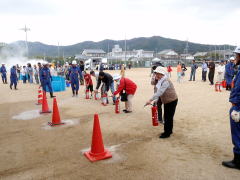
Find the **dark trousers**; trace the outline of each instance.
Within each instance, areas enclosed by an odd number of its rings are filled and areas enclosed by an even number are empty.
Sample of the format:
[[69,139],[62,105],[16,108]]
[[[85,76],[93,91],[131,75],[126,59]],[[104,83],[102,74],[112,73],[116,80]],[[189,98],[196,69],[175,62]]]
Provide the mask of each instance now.
[[202,71],[202,80],[205,81],[206,81],[206,77],[207,71]]
[[175,112],[178,100],[178,99],[176,100],[166,104],[164,104],[164,122],[165,120],[164,127],[164,133],[168,135],[172,134],[173,126],[173,119]]
[[214,71],[212,71],[210,70],[208,74],[208,77],[211,84],[214,84]]
[[192,70],[190,76],[190,82],[191,80],[195,81],[195,78],[196,70]]

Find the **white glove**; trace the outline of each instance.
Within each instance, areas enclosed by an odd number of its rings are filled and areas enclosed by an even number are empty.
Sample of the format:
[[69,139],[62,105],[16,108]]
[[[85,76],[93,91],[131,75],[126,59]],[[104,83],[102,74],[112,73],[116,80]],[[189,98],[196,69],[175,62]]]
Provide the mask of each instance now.
[[236,122],[240,122],[240,112],[239,112],[235,110],[233,110],[231,114],[231,118]]

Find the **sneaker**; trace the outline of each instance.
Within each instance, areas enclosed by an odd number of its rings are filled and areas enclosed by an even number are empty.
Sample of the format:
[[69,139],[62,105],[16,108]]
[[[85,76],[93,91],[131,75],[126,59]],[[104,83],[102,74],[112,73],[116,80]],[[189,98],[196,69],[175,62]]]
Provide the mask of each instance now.
[[132,111],[131,111],[126,110],[126,111],[123,112],[127,113],[132,113]]
[[125,112],[128,110],[125,109],[121,111]]
[[158,137],[161,138],[169,138],[170,136],[170,134],[167,134],[163,133]]

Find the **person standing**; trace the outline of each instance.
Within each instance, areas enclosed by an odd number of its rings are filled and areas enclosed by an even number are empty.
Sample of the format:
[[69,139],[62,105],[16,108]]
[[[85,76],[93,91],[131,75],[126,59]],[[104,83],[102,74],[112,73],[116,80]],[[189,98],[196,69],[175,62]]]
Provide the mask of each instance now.
[[112,94],[115,96],[120,93],[124,90],[126,92],[127,96],[127,101],[125,101],[125,109],[122,111],[126,113],[131,113],[132,111],[132,100],[136,91],[137,87],[137,86],[134,82],[127,78],[121,77],[121,75],[117,74],[116,73],[113,77],[113,80],[117,82],[118,85],[119,83],[117,90]]
[[91,97],[92,99],[93,85],[92,79],[90,74],[88,74],[85,70],[84,73],[83,72],[84,76],[84,77],[86,88],[87,91],[88,89],[91,93]]
[[214,64],[213,60],[210,60],[208,67],[209,69],[208,77],[210,82],[210,85],[214,85],[214,81],[215,67],[215,62]]
[[168,77],[171,77],[172,68],[169,64],[169,66],[167,66]]
[[13,66],[10,70],[10,88],[11,90],[13,85],[14,85],[14,89],[17,90],[17,82],[18,80],[17,75],[17,71],[16,66]]
[[39,72],[36,65],[34,65],[33,74],[34,72],[34,78],[36,82],[36,84],[39,84]]
[[235,58],[233,57],[231,57],[229,63],[228,62],[225,66],[225,72],[226,86],[226,90],[230,91],[231,89],[231,85],[234,75],[234,62]]
[[195,60],[192,61],[191,69],[190,80],[188,81],[193,81],[191,80],[195,81],[195,78],[196,70],[198,67],[196,63],[195,64]]
[[[98,90],[102,82],[103,84],[104,82],[104,86],[105,88],[103,89],[103,93],[106,94],[107,94],[107,93],[109,90],[110,89],[112,93],[112,95],[115,91],[113,77],[109,74],[101,71],[100,73],[99,71],[99,75],[97,84],[96,88],[95,93],[98,93]],[[114,95],[112,98],[113,102],[113,106],[115,104],[116,98]]]
[[154,71],[156,74],[156,78],[158,81],[157,87],[158,89],[156,93],[147,101],[145,105],[149,105],[154,101],[158,100],[158,98],[161,98],[161,100],[164,105],[164,131],[160,136],[159,138],[169,138],[173,131],[173,120],[177,104],[178,100],[178,98],[174,87],[172,82],[171,82],[169,78],[167,78],[162,81],[160,80],[165,77],[165,72],[166,72],[163,67],[157,67],[155,71]]
[[121,65],[121,69],[120,73],[121,77],[123,77],[124,79],[125,75],[125,65],[123,64]]
[[25,84],[26,84],[27,78],[27,73],[26,66],[23,66],[22,70],[21,71],[23,82]]
[[7,71],[4,63],[2,63],[2,65],[0,69],[1,77],[2,75],[2,80],[3,84],[7,84]]
[[217,82],[219,82],[221,84],[224,79],[224,75],[225,71],[224,61],[221,61],[216,70],[217,72]]
[[[157,106],[158,112],[158,121],[161,123],[165,123],[163,122],[162,113],[162,103],[161,98],[158,98],[158,100],[154,102],[154,105]],[[162,78],[161,78],[160,82],[157,78],[156,80],[156,73],[153,73],[151,80],[151,85],[154,85],[154,93],[156,93],[158,89],[157,86],[157,84],[161,84],[162,81],[166,78],[167,78],[166,74],[165,72],[165,76]],[[155,70],[157,67],[154,69]]]
[[69,70],[69,75],[71,83],[72,91],[73,94],[72,97],[77,96],[78,96],[79,86],[79,75],[81,79],[83,79],[82,74],[82,73],[81,69],[77,66],[77,62],[75,60],[73,61],[72,62],[72,66]]
[[208,66],[206,62],[206,60],[204,60],[202,66],[202,81],[205,82],[206,82],[206,78]]
[[182,72],[182,67],[180,62],[178,62],[177,69],[177,82],[181,83],[179,82],[181,82]]
[[[231,132],[233,146],[233,152],[234,156],[233,160],[229,161],[224,161],[223,160],[222,165],[229,168],[239,169],[240,171],[240,68],[239,66],[238,72],[234,80],[234,86],[230,94],[229,102],[232,103],[232,107],[230,109],[230,115],[229,113],[230,118]],[[240,65],[240,46],[239,46],[235,49],[234,53],[236,54],[236,65]]]
[[46,91],[46,88],[47,86],[50,93],[50,97],[52,98],[56,96],[53,95],[53,91],[51,83],[52,79],[51,72],[50,74],[50,69],[48,67],[48,63],[44,62],[43,64],[43,68],[41,68],[40,73],[40,77],[41,85],[43,89],[43,91],[47,92]]

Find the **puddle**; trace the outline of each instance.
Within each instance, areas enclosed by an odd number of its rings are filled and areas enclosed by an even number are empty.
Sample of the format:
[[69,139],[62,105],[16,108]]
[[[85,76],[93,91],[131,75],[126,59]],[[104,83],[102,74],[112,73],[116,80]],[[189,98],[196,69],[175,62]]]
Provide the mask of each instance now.
[[30,111],[26,111],[21,113],[17,115],[12,117],[12,119],[19,120],[29,120],[34,119],[40,117],[39,110],[32,110]]
[[50,126],[46,123],[42,125],[44,126],[42,128],[46,130],[51,130],[58,127],[62,127],[73,126],[79,124],[79,120],[77,119],[68,119],[66,120],[62,120],[61,122],[65,123],[65,124],[57,126]]

